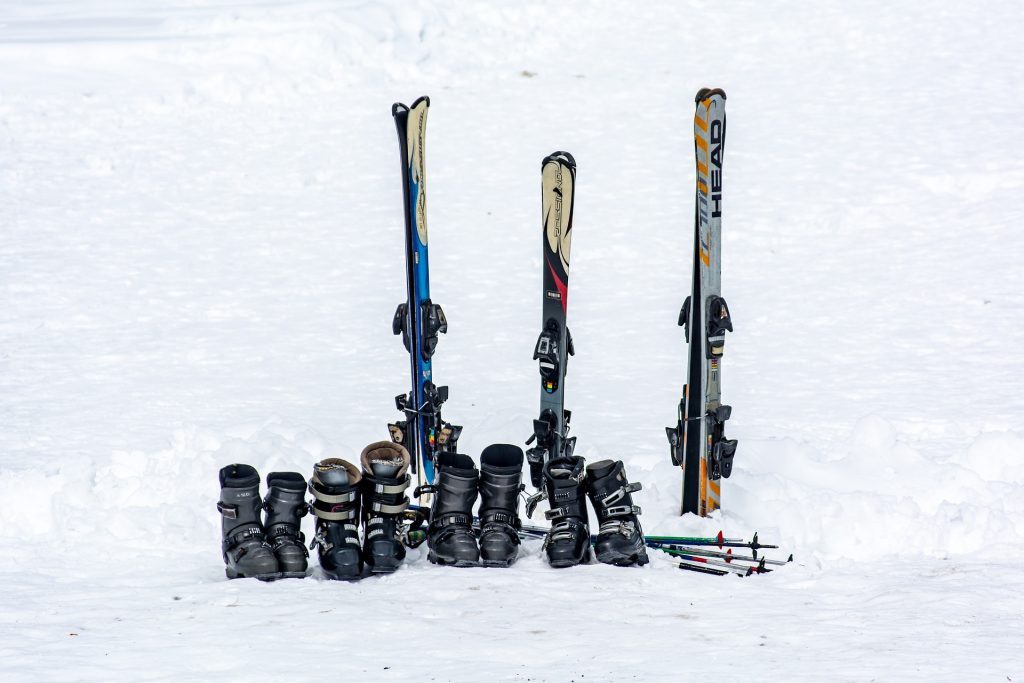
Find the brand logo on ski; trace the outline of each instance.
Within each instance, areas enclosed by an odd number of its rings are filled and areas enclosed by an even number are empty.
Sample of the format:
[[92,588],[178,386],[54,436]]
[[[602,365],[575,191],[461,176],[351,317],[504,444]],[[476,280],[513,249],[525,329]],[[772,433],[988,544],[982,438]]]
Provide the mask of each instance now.
[[710,139],[712,145],[710,155],[712,169],[710,174],[711,186],[712,218],[717,218],[721,216],[722,143],[724,135],[722,120],[716,119],[711,122]]
[[572,189],[572,175],[563,166],[561,160],[552,160],[544,165],[542,171],[544,188],[548,188],[543,197],[544,230],[550,252],[558,254],[562,271],[568,273],[571,244],[571,209],[566,220],[564,201],[567,194],[571,197]]

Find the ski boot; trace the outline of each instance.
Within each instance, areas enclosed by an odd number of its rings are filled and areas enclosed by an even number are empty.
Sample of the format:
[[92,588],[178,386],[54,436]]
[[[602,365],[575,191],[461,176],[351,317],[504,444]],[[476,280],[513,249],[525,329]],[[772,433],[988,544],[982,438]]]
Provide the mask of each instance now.
[[590,536],[585,494],[585,483],[586,473],[584,459],[579,456],[554,458],[544,466],[544,477],[550,509],[545,513],[545,517],[553,522],[552,526],[545,539],[544,545],[550,565],[557,568],[573,566],[590,561]]
[[633,504],[631,493],[641,490],[641,483],[628,483],[622,461],[603,460],[587,466],[587,491],[600,525],[595,545],[596,556],[599,562],[619,566],[644,565],[648,560],[643,532],[637,516],[641,513],[641,509]]
[[363,563],[358,535],[360,472],[353,464],[338,458],[328,458],[315,465],[309,488],[314,497],[312,511],[316,518],[315,536],[311,545],[318,548],[319,563],[325,575],[330,579],[343,580],[353,580],[362,577]]
[[478,494],[479,471],[469,456],[452,453],[441,453],[438,458],[436,474],[436,483],[432,488],[434,495],[428,530],[428,558],[431,563],[460,567],[475,566],[479,564],[480,553],[472,527],[472,510]]
[[260,476],[253,466],[242,464],[232,464],[221,469],[219,475],[221,491],[217,507],[222,517],[222,553],[226,565],[225,572],[228,579],[254,577],[264,581],[279,578],[278,562],[271,547],[266,542],[264,528],[259,517],[262,505],[259,493]]
[[522,524],[518,516],[518,495],[523,488],[522,473],[524,458],[523,450],[514,445],[496,444],[484,448],[480,460],[480,477],[479,490],[481,495],[480,518],[481,528],[479,542],[481,562],[485,567],[509,567],[516,561],[520,542],[518,531]]
[[362,475],[362,519],[364,527],[363,559],[373,573],[390,573],[398,569],[406,554],[402,539],[401,517],[409,505],[409,499],[404,493],[411,483],[407,471],[410,465],[410,455],[404,447],[388,440],[369,444],[361,453]]
[[301,520],[308,512],[308,506],[304,499],[306,485],[301,474],[293,472],[275,472],[267,476],[267,496],[263,504],[266,514],[264,526],[266,530],[267,541],[272,547],[277,559],[282,578],[304,578],[308,565],[308,551],[305,546],[305,538],[301,530]]

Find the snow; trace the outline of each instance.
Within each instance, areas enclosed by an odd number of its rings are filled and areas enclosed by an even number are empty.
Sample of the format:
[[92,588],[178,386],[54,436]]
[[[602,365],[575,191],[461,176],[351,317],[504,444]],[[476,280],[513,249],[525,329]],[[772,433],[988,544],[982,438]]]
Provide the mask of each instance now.
[[[646,3],[634,6],[586,3],[208,2],[10,0],[0,5],[0,669],[4,681],[632,681],[755,675],[766,680],[1020,680],[1024,675],[1024,459],[1024,236],[1021,15],[1013,3]],[[565,390],[581,455],[622,459],[644,489],[637,497],[647,533],[753,533],[796,554],[796,562],[766,576],[718,578],[680,572],[656,552],[650,567],[550,569],[534,541],[511,570],[438,568],[416,549],[399,573],[358,582],[225,580],[219,547],[216,470],[232,461],[305,474],[323,456],[353,458],[397,416],[392,397],[407,390],[407,356],[390,331],[391,313],[404,294],[398,160],[390,104],[430,94],[427,157],[433,295],[451,323],[434,356],[436,377],[451,388],[445,416],[465,427],[461,450],[475,456],[490,442],[523,443],[537,408],[537,370],[530,354],[539,326],[539,161],[554,149],[569,149],[579,161],[569,317],[576,348]],[[691,95],[707,84],[728,91],[722,286],[737,330],[727,338],[722,396],[734,407],[728,433],[739,440],[734,476],[723,483],[724,512],[705,520],[678,517],[679,476],[669,463],[663,428],[673,422],[686,364],[676,315],[689,281],[693,185]]]

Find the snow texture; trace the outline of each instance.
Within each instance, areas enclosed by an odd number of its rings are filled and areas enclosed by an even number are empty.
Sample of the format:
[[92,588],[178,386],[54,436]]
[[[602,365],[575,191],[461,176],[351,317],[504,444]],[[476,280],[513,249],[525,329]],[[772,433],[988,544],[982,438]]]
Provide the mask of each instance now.
[[[1021,13],[1016,3],[712,3],[260,2],[10,0],[0,4],[0,675],[4,681],[651,681],[751,677],[773,681],[1010,681],[1024,679],[1024,271],[1024,181]],[[569,317],[576,348],[565,390],[581,455],[626,460],[648,533],[753,533],[796,554],[796,562],[766,576],[719,578],[679,572],[659,552],[644,569],[547,567],[537,541],[510,570],[438,568],[416,549],[399,573],[358,582],[225,580],[219,547],[217,469],[233,461],[305,474],[323,456],[353,458],[397,416],[392,397],[408,389],[407,355],[389,329],[394,306],[404,298],[399,168],[390,104],[430,94],[427,157],[433,295],[451,323],[435,357],[435,377],[452,392],[444,415],[465,427],[461,450],[476,457],[491,442],[523,443],[535,418],[539,377],[530,355],[540,324],[540,158],[555,149],[569,149],[579,162]],[[677,516],[680,476],[670,465],[663,428],[673,422],[685,371],[682,331],[674,323],[690,279],[693,204],[692,95],[703,85],[728,91],[722,286],[737,328],[727,339],[722,397],[734,407],[728,434],[740,441],[734,474],[723,486],[724,512],[705,520]]]

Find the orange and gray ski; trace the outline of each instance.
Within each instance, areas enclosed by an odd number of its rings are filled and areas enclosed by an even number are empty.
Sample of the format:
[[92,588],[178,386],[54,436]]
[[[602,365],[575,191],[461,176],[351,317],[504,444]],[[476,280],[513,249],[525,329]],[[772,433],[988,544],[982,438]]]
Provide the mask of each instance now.
[[732,331],[732,323],[727,304],[721,295],[721,247],[722,169],[726,126],[725,107],[726,96],[722,90],[704,88],[697,93],[694,123],[694,139],[697,170],[692,293],[685,301],[677,323],[684,327],[688,345],[688,365],[687,380],[679,406],[677,426],[667,428],[673,464],[683,468],[683,480],[681,514],[691,512],[704,516],[721,507],[721,479],[730,476],[737,442],[724,437],[724,425],[731,415],[731,407],[721,404],[721,361],[724,351],[725,331]]

